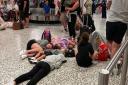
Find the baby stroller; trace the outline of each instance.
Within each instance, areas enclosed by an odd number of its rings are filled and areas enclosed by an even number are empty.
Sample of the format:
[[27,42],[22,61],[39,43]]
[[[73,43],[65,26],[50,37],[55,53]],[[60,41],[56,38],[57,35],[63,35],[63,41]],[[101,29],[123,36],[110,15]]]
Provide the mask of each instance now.
[[94,22],[90,14],[84,14],[81,20],[83,22],[81,28],[80,29],[80,33],[78,37],[78,42],[79,40],[79,39],[82,33],[84,32],[88,32],[90,34],[95,31],[95,27]]
[[95,31],[94,21],[93,20],[90,14],[84,14],[82,18],[83,24],[83,25],[80,30],[80,34],[82,34],[82,32],[86,32],[85,31],[89,33],[90,34],[94,31]]

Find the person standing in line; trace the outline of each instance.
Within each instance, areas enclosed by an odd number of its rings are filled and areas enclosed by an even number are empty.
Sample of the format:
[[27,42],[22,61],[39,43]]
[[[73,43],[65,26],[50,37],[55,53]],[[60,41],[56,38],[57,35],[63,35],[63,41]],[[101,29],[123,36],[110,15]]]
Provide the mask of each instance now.
[[19,0],[18,2],[19,10],[20,20],[22,20],[22,24],[23,23],[25,28],[28,28],[29,26],[29,0]]
[[104,1],[102,1],[102,18],[106,18],[106,2]]
[[79,0],[71,0],[71,4],[67,7],[65,7],[65,9],[67,12],[68,14],[69,12],[69,20],[68,24],[69,36],[73,38],[75,38],[76,37],[75,26],[76,21],[77,17],[78,14],[80,17],[80,13],[81,9],[80,11],[80,5]]
[[84,7],[85,5],[86,10],[86,14],[88,14],[92,15],[92,2],[93,4],[92,0],[85,0]]
[[108,12],[106,26],[106,38],[108,42],[108,46],[110,50],[110,56],[113,57],[115,53],[116,53],[120,46],[122,41],[122,37],[123,38],[128,26],[127,27],[128,21],[128,0],[108,0],[107,3],[107,8],[109,9]]
[[18,19],[18,15],[19,11],[18,4],[17,6],[16,0],[9,0],[7,6],[8,12],[9,10],[8,14],[10,15],[9,18],[10,21],[14,21]]

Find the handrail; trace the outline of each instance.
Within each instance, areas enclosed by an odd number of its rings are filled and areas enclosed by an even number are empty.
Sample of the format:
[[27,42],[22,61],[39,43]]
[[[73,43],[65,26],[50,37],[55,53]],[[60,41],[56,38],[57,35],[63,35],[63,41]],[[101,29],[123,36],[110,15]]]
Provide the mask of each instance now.
[[112,70],[115,65],[118,61],[121,56],[121,55],[127,46],[128,44],[128,40],[125,41],[127,42],[122,43],[121,47],[120,47],[113,57],[110,62],[106,67],[105,69],[109,70],[110,72]]

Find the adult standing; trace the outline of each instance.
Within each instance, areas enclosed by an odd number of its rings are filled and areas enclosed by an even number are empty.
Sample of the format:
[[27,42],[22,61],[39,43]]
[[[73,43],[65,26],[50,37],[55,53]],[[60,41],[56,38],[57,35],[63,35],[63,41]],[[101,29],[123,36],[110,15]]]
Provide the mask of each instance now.
[[120,45],[122,41],[122,39],[127,29],[128,17],[128,0],[108,0],[107,3],[107,8],[110,9],[108,12],[107,20],[106,25],[106,36],[108,43],[109,48],[111,53],[111,56],[112,58],[120,46]]
[[102,18],[106,18],[106,2],[104,1],[102,1]]
[[28,28],[29,26],[29,0],[19,0],[18,2],[19,8],[20,20],[21,18],[23,25],[24,23],[24,27]]
[[[10,20],[13,21],[18,19],[18,17],[19,9],[17,4],[15,0],[9,0],[7,4],[7,8],[9,12],[8,11],[9,16],[9,20]],[[14,20],[12,20],[12,19],[13,19]]]
[[93,4],[92,0],[83,0],[85,1],[84,5],[86,9],[86,14],[88,14],[92,15],[92,2]]
[[69,13],[69,17],[68,28],[70,37],[71,37],[75,38],[76,36],[75,29],[75,25],[77,17],[77,15],[80,15],[80,7],[79,3],[80,5],[79,0],[71,0],[71,4],[67,7],[64,9]]

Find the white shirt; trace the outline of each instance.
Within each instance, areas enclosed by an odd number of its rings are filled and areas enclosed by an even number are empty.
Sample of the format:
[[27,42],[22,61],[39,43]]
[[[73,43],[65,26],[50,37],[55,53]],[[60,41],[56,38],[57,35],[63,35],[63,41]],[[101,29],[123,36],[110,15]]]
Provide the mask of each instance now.
[[7,9],[9,10],[13,10],[13,9],[17,11],[19,10],[19,8],[17,4],[13,5],[15,4],[7,4]]
[[128,0],[112,0],[112,2],[109,12],[108,10],[107,21],[114,22],[120,21],[121,22],[128,23]]

